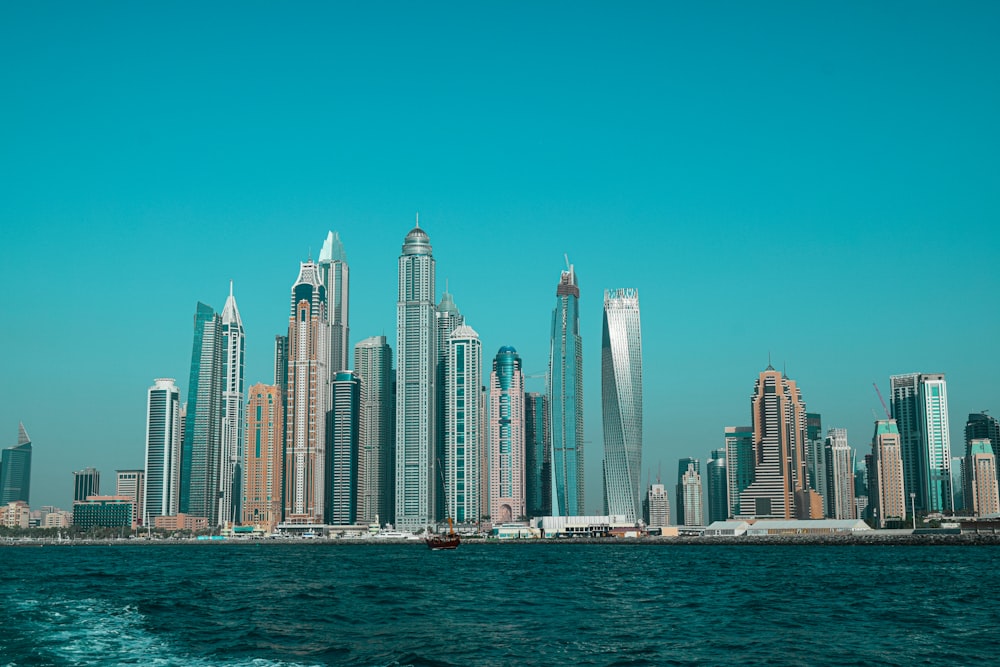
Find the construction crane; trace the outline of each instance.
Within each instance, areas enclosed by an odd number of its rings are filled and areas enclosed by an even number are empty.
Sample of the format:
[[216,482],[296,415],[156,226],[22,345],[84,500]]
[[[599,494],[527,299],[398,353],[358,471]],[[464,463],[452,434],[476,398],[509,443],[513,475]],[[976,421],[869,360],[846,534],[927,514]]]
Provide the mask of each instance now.
[[887,419],[891,419],[890,411],[889,410],[878,387],[876,382],[873,382],[873,386],[881,403]]

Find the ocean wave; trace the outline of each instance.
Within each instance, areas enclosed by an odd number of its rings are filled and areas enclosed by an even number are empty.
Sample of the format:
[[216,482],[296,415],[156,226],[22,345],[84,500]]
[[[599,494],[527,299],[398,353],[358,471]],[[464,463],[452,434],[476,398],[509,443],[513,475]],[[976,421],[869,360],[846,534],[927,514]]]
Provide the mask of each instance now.
[[256,657],[230,659],[186,651],[167,638],[156,635],[146,628],[146,619],[134,605],[117,606],[98,598],[68,599],[59,597],[47,599],[24,599],[13,602],[13,609],[20,620],[16,639],[8,636],[3,646],[6,659],[15,658],[5,667],[18,667],[22,664],[43,665],[58,665],[71,664],[81,667],[116,665],[141,665],[153,667],[191,666],[196,667],[315,667],[309,664],[279,661]]

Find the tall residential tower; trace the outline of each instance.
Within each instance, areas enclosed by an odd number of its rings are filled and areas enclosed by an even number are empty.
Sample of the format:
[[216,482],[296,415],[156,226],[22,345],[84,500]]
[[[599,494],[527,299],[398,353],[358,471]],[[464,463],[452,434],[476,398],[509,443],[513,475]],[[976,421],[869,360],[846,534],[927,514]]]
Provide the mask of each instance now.
[[218,511],[218,522],[220,526],[241,521],[242,473],[245,418],[244,385],[244,361],[245,339],[243,326],[233,293],[233,287],[230,281],[230,292],[221,315],[222,345],[222,424]]
[[527,514],[525,494],[525,438],[524,379],[521,367],[521,359],[513,347],[505,346],[500,348],[494,360],[490,380],[489,434],[490,446],[490,514],[495,525],[519,520]]
[[579,325],[579,301],[580,293],[574,268],[570,263],[567,270],[561,272],[552,319],[548,376],[549,420],[551,439],[552,498],[551,511],[554,516],[576,516],[584,514],[584,443],[582,342]]

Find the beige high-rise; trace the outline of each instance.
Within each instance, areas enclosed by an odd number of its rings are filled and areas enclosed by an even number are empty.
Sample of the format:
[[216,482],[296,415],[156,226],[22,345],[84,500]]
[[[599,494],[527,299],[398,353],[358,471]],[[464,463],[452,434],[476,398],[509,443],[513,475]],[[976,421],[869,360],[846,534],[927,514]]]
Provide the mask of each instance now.
[[259,383],[250,387],[246,418],[243,483],[242,524],[259,525],[269,532],[280,522],[282,509],[282,418],[281,396],[280,387]]

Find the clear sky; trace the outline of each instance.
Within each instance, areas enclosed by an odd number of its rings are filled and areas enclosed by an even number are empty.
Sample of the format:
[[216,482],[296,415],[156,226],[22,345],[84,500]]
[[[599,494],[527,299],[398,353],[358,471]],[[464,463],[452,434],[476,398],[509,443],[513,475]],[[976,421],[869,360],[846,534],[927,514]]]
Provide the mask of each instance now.
[[14,445],[21,420],[34,441],[32,504],[70,506],[72,471],[91,465],[102,471],[102,491],[112,491],[114,469],[143,466],[146,391],[155,377],[175,377],[186,397],[196,301],[222,309],[231,279],[247,333],[247,383],[272,382],[273,337],[287,329],[290,293],[300,262],[317,255],[328,229],[340,232],[351,268],[351,341],[384,333],[395,343],[396,264],[417,211],[435,249],[438,298],[446,283],[490,360],[502,344],[517,347],[528,374],[544,374],[555,289],[566,253],[579,274],[585,362],[587,509],[601,507],[600,341],[603,289],[638,287],[643,325],[645,406],[644,476],[675,484],[676,459],[721,447],[723,427],[749,423],[749,396],[768,358],[798,381],[809,410],[822,413],[824,428],[847,426],[852,447],[869,450],[877,380],[884,394],[894,372],[945,372],[949,383],[952,453],[962,453],[966,414],[988,408],[1000,415],[997,346],[1000,233],[1000,4],[994,2],[550,3],[0,3],[0,285],[0,378],[0,445]]

